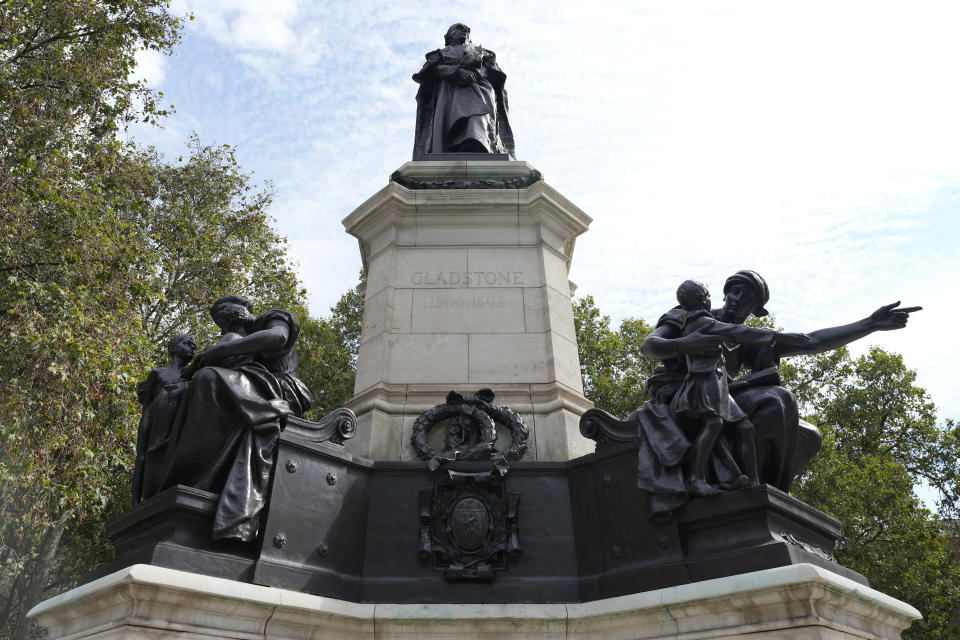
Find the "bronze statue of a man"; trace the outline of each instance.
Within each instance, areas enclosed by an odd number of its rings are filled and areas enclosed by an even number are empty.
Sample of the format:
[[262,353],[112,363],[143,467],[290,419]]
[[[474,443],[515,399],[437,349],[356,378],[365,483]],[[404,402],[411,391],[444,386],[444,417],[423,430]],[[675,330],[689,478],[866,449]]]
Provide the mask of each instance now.
[[507,95],[504,86],[506,76],[498,66],[493,52],[471,42],[469,27],[458,22],[450,27],[445,36],[445,47],[426,54],[426,61],[421,71],[413,75],[413,80],[420,84],[416,99],[418,104],[413,160],[425,160],[428,153],[491,153],[504,154],[514,160],[514,140],[508,117]]

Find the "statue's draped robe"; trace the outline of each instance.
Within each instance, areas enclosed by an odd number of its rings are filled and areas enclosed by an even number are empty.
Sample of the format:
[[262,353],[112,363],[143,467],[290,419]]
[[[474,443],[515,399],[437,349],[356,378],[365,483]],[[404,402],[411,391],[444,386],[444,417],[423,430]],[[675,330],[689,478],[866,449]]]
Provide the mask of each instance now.
[[792,393],[781,385],[777,367],[779,362],[773,355],[771,348],[760,345],[745,345],[725,353],[728,371],[731,376],[736,376],[742,367],[749,369],[752,374],[732,386],[731,395],[747,414],[755,428],[759,480],[788,493],[795,478],[807,467],[822,445],[822,436],[815,426],[800,418],[798,405]]
[[273,468],[275,450],[286,416],[302,416],[312,403],[310,393],[296,375],[298,365],[295,343],[300,329],[292,315],[285,311],[271,310],[257,317],[250,333],[266,328],[269,323],[280,321],[288,325],[288,338],[284,346],[275,352],[229,358],[218,366],[202,367],[182,392],[175,412],[167,425],[154,424],[148,446],[144,484],[144,498],[177,484],[185,485],[220,494],[213,530],[214,539],[231,538],[247,541],[255,539]]
[[[427,153],[449,153],[468,140],[474,140],[489,153],[506,153],[510,159],[514,159],[514,142],[508,116],[507,95],[504,86],[506,76],[497,66],[495,54],[469,42],[462,45],[451,45],[427,54],[425,66],[412,78],[421,85],[417,94],[417,117],[413,160],[424,160]],[[480,76],[479,81],[465,86],[459,83],[455,73],[458,68],[471,70]]]
[[[748,417],[755,429],[759,480],[788,492],[793,480],[807,465],[819,449],[822,439],[815,427],[800,419],[796,402],[791,393],[775,382],[779,382],[771,342],[767,340],[758,344],[727,344],[724,348],[725,373],[732,379],[744,366],[761,375],[729,387],[730,398]],[[665,515],[683,505],[690,498],[684,480],[683,462],[696,435],[692,430],[697,424],[681,420],[671,408],[674,398],[684,385],[689,363],[684,356],[664,360],[647,383],[651,399],[628,418],[640,422],[639,487],[648,492],[654,517]],[[712,484],[732,485],[742,473],[734,457],[736,432],[726,429],[716,443],[708,465],[709,480]],[[656,327],[671,326],[677,339],[683,335],[684,323],[683,310],[674,309],[660,318]],[[740,325],[739,330],[748,331],[753,328]],[[719,310],[711,312],[718,319]],[[722,335],[715,327],[711,332]]]

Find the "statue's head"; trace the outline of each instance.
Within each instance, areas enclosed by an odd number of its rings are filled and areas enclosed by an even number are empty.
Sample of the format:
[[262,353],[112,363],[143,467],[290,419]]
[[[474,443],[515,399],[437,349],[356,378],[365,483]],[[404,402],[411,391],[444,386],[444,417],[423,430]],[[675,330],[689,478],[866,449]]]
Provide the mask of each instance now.
[[255,318],[252,311],[252,303],[245,297],[233,295],[226,295],[216,300],[210,310],[210,314],[217,326],[223,331],[227,331],[232,327],[237,325],[246,326],[253,322]]
[[196,342],[194,337],[189,334],[184,334],[173,337],[168,344],[168,356],[172,359],[178,356],[187,361],[193,360],[196,350]]
[[677,300],[681,307],[688,311],[703,310],[710,310],[711,301],[709,292],[706,285],[698,281],[692,280],[687,280],[682,283],[676,292]]
[[460,23],[455,23],[449,27],[445,35],[445,44],[448,46],[462,44],[470,42],[470,29],[467,25]]
[[769,301],[769,289],[764,279],[757,273],[751,270],[741,270],[728,278],[724,285],[724,306],[721,313],[722,319],[728,322],[741,323],[752,314],[758,317],[766,316],[769,312],[763,307]]

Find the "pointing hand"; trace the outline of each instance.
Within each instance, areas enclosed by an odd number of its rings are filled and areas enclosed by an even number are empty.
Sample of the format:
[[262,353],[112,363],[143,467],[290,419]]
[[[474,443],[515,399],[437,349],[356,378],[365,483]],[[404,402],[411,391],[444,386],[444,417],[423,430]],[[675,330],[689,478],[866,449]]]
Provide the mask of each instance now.
[[921,306],[901,308],[897,309],[900,304],[900,300],[896,302],[882,306],[870,315],[869,319],[873,329],[882,331],[889,330],[900,329],[906,326],[910,313],[921,310]]

